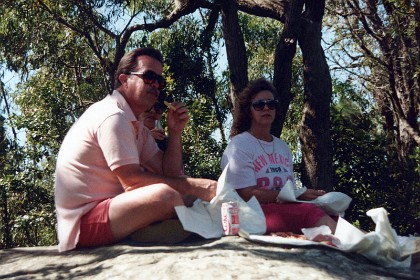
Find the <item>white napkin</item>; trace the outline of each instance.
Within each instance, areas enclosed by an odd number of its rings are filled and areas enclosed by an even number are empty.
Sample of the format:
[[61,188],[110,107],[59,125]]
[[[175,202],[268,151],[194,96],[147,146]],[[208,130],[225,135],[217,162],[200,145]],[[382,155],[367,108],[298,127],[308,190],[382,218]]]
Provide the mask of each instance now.
[[344,212],[348,207],[352,201],[351,197],[350,197],[343,193],[339,192],[329,192],[313,200],[309,201],[297,200],[296,195],[293,184],[289,179],[281,190],[278,197],[284,201],[295,202],[313,203],[321,208],[329,215],[337,215],[342,217],[344,216]]
[[210,202],[198,200],[194,203],[192,207],[179,206],[175,207],[178,216],[185,230],[197,233],[205,238],[216,238],[220,237],[224,234],[222,225],[221,214],[221,205],[225,202],[234,201],[238,203],[239,209],[239,219],[240,229],[242,229],[249,233],[256,234],[263,234],[266,230],[266,224],[264,215],[260,205],[255,197],[252,197],[247,203],[240,197],[236,191],[228,186],[225,179],[228,166],[227,165],[219,178],[216,195]]
[[[419,244],[420,238],[416,237],[406,237],[402,239],[398,237],[394,229],[391,227],[386,210],[383,208],[376,208],[368,211],[366,215],[370,216],[376,225],[375,232],[364,233],[343,219],[340,218],[338,222],[336,231],[334,235],[340,239],[341,245],[337,247],[341,250],[360,253],[369,259],[381,265],[388,267],[409,267],[411,263],[411,254],[417,250],[411,246],[417,242]],[[400,240],[405,240],[404,244],[400,243]]]
[[316,242],[312,241],[317,235],[322,234],[328,237],[331,231],[326,226],[304,229],[301,230],[309,240],[304,240],[292,239],[263,235],[254,235],[241,231],[241,236],[250,240],[274,244],[301,246],[315,245],[322,246],[327,246],[334,249],[346,252],[354,252],[362,255],[374,262],[385,267],[395,267],[406,268],[410,267],[413,254],[420,252],[420,237],[408,236],[398,236],[395,231],[391,226],[389,222],[386,210],[382,208],[368,210],[367,214],[376,224],[375,232],[365,233],[355,227],[344,219],[339,217],[335,233],[332,240],[334,247],[321,242]]

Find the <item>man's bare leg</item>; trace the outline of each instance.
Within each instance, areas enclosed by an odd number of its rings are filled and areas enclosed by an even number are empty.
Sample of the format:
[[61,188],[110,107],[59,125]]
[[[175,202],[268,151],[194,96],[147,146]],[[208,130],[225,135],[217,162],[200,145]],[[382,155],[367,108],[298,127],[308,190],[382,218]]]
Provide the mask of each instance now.
[[109,208],[109,216],[111,228],[115,238],[119,240],[128,236],[135,231],[155,222],[169,219],[175,216],[175,211],[173,207],[183,205],[182,196],[175,190],[164,184],[156,184],[150,186],[144,187],[127,192],[121,194],[112,199]]

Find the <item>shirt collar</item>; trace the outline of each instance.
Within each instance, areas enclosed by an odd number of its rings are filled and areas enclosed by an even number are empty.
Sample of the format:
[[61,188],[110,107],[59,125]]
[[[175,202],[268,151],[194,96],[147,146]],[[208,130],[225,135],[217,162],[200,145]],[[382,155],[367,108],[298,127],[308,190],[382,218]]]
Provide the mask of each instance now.
[[127,102],[122,94],[116,90],[113,90],[112,94],[110,96],[117,104],[118,108],[125,112],[125,113],[129,114],[130,119],[137,121],[138,121],[138,119],[134,114],[131,108]]

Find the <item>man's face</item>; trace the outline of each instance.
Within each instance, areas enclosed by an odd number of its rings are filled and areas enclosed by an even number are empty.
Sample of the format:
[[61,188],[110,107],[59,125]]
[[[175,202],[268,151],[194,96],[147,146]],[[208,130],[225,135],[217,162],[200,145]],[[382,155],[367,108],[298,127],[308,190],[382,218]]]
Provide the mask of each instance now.
[[[159,84],[156,80],[149,84],[145,82],[145,79],[143,79],[141,74],[132,74],[127,76],[126,84],[123,84],[126,99],[129,105],[132,109],[134,113],[138,116],[143,112],[149,110],[155,103],[160,92],[159,88]],[[147,56],[141,56],[137,58],[138,62],[138,67],[132,72],[140,73],[144,73],[148,71],[151,71],[160,76],[161,76],[163,71],[163,67],[161,63],[157,60],[151,57]]]

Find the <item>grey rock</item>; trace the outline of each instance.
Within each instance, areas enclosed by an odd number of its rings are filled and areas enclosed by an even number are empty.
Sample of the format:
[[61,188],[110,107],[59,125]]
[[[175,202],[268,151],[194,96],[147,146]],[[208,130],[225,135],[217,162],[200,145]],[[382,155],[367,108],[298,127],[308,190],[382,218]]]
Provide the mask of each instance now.
[[420,279],[420,271],[409,269],[387,268],[376,265],[360,255],[342,252],[322,247],[290,247],[262,244],[251,242],[239,237],[231,236],[213,240],[205,240],[197,238],[176,245],[144,244],[129,242],[122,242],[112,246],[75,250],[58,254],[57,246],[45,247],[14,248],[0,251],[0,279],[181,279],[295,279],[319,279],[323,280],[334,279]]

